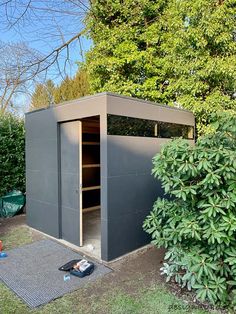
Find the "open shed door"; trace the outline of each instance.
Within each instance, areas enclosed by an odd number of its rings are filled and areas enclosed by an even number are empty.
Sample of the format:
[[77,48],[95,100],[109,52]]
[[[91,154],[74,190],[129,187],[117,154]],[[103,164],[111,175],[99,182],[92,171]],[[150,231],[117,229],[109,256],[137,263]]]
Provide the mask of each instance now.
[[82,144],[81,125],[81,121],[64,122],[60,124],[60,149],[61,171],[61,221],[61,238],[76,245],[82,246],[82,196],[81,192],[82,184],[82,172],[81,165],[82,159],[81,150]]

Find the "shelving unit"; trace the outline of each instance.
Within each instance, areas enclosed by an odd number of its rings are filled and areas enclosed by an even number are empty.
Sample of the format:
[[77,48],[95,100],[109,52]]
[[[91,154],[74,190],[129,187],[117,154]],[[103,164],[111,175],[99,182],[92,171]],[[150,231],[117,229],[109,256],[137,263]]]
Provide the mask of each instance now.
[[100,189],[100,186],[90,186],[92,187],[88,187],[82,188],[82,191],[88,191],[93,190]]
[[100,209],[100,205],[98,206],[94,206],[86,208],[83,208],[83,213],[90,212],[95,210],[99,210]]
[[82,142],[82,145],[100,145],[100,142]]
[[87,165],[82,165],[82,168],[91,168],[100,167],[100,164],[85,164]]
[[90,118],[82,120],[82,209],[83,213],[100,209],[100,165],[100,136],[99,132],[100,130],[99,123],[99,119],[91,119]]

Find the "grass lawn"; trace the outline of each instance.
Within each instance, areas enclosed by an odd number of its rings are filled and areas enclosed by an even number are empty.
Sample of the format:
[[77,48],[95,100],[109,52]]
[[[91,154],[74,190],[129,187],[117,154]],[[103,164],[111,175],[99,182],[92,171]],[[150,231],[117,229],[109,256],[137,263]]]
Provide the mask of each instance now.
[[[154,283],[151,279],[155,273],[151,273],[150,278],[140,272],[140,266],[132,272],[130,271],[123,276],[122,263],[118,263],[113,266],[114,271],[102,278],[97,280],[78,290],[35,310],[31,310],[10,290],[2,283],[0,283],[0,314],[7,314],[14,313],[19,314],[36,313],[40,314],[63,313],[69,314],[92,313],[98,314],[103,313],[116,314],[121,313],[127,314],[131,313],[150,314],[179,314],[190,313],[195,314],[218,313],[216,312],[199,309],[190,305],[185,301],[179,299],[170,292],[161,281],[154,280]],[[0,230],[0,239],[3,241],[5,250],[18,246],[32,242],[34,239],[32,232],[27,226],[22,225],[8,229],[2,235]]]
[[4,285],[0,283],[0,312],[5,314],[12,313],[22,314],[33,313],[61,313],[65,314],[74,313],[98,313],[127,314],[132,313],[163,314],[167,313],[172,314],[192,313],[193,314],[204,314],[209,312],[199,309],[195,309],[179,300],[168,292],[164,287],[158,285],[145,291],[141,291],[134,295],[130,295],[118,290],[108,293],[101,297],[91,296],[85,300],[81,299],[79,290],[54,301],[36,310],[31,310]]

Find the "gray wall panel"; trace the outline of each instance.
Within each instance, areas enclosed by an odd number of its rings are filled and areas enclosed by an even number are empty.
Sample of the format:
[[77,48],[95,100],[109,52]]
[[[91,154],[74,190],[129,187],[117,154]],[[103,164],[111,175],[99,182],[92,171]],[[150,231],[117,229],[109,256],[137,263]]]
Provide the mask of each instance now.
[[160,150],[162,145],[169,140],[161,139],[140,137],[116,136],[107,136],[107,164],[108,168],[107,187],[107,197],[108,207],[107,211],[108,221],[108,258],[113,259],[132,250],[140,247],[148,243],[150,239],[147,234],[143,231],[142,226],[144,220],[152,208],[153,204],[157,197],[163,195],[160,182],[151,175],[152,163],[152,159]]
[[130,251],[134,250],[137,246],[136,242],[137,242],[136,234],[137,226],[135,214],[129,213],[130,214],[123,215],[114,219],[109,219],[108,230],[109,235],[108,238],[108,255],[109,259],[113,259]]
[[176,108],[167,106],[159,105],[155,103],[124,96],[114,95],[108,93],[108,98],[107,113],[111,114],[127,116],[153,120],[168,122],[183,124],[190,125],[195,125],[195,119],[193,113],[189,111],[183,110]]
[[159,182],[152,177],[151,174],[140,174],[134,175],[111,177],[108,178],[108,204],[109,208],[108,215],[108,220],[130,213],[134,213],[143,209],[144,208],[149,208],[151,210],[154,201],[157,195],[162,195],[162,190]]
[[26,132],[27,140],[44,139],[53,139],[57,138],[57,129],[55,124],[56,120],[55,116],[51,109],[46,109],[48,110],[45,110],[34,112],[27,114],[26,115]]
[[101,193],[101,216],[103,219],[107,219],[108,215],[107,217],[107,193],[108,185],[107,187],[108,181],[107,177],[102,176],[102,173],[101,175],[101,191],[100,189]]
[[63,173],[63,181],[62,188],[63,196],[61,202],[62,206],[74,208],[75,206],[76,203],[77,205],[76,207],[80,206],[78,204],[79,194],[80,188],[79,190],[78,176],[77,174],[69,173]]
[[152,166],[152,159],[160,150],[162,145],[168,141],[167,139],[150,138],[142,137],[119,136],[115,135],[107,135],[107,141],[108,145],[107,154],[109,162],[108,171],[108,177],[115,176],[134,174],[148,173],[151,174]]
[[123,215],[118,218],[110,220],[109,219],[108,230],[109,235],[108,240],[108,252],[107,259],[108,261],[116,258],[129,252],[145,245],[151,241],[150,237],[147,233],[143,231],[142,225],[145,218],[149,212],[149,208],[135,213],[131,213],[127,215]]
[[107,261],[109,260],[108,255],[108,224],[109,226],[108,220],[103,218],[101,214],[101,259]]
[[28,198],[28,196],[33,199],[46,202],[51,203],[57,206],[58,202],[57,198],[54,197],[57,196],[57,182],[58,184],[57,176],[57,172],[36,170],[37,171],[31,170],[27,170],[27,196]]
[[27,221],[29,225],[51,235],[58,237],[59,233],[58,208],[58,163],[57,140],[57,125],[55,117],[50,110],[44,110],[26,115],[26,199]]
[[61,205],[61,237],[66,240],[74,244],[79,245],[82,243],[82,232],[81,227],[82,223],[81,202],[81,197],[80,188],[82,173],[82,169],[80,169],[81,157],[81,122],[77,121],[62,123],[60,125],[60,168],[61,175],[60,179],[61,195],[60,199]]
[[70,208],[71,207],[62,206],[62,226],[61,235],[62,239],[66,240],[78,246],[80,245],[80,228],[79,224],[80,218],[80,213],[78,209]]
[[50,171],[57,171],[57,140],[56,138],[52,139],[43,138],[39,139],[27,140],[27,169],[30,169],[44,171],[48,171],[50,168]]
[[[151,241],[151,237],[144,231],[142,226],[145,219],[150,212],[150,209],[148,208],[137,212],[136,214],[137,228],[136,232],[137,240],[137,246],[140,247],[145,245]],[[160,194],[159,196],[161,196]],[[155,198],[156,200],[156,197]]]
[[79,119],[86,117],[98,115],[105,113],[106,107],[105,108],[106,98],[106,94],[99,94],[97,95],[88,97],[84,97],[80,99],[75,100],[52,108],[52,111],[58,122],[60,122]]
[[27,223],[32,227],[52,236],[57,237],[59,236],[58,231],[58,225],[56,217],[57,210],[58,206],[51,203],[42,202],[37,200],[32,199],[28,197],[27,198]]

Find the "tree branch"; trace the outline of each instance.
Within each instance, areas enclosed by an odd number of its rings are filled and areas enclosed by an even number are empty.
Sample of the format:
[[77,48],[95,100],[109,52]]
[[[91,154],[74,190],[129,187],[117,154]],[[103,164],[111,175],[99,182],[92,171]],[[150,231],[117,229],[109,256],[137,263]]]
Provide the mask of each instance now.
[[28,10],[30,6],[32,0],[29,0],[27,4],[26,5],[25,9],[24,10],[20,15],[21,16],[17,17],[15,22],[11,23],[9,29],[11,29],[13,27],[24,17]]
[[[37,65],[38,69],[36,72],[38,74],[44,71],[54,64],[62,50],[63,50],[68,47],[71,43],[78,39],[84,34],[86,33],[86,29],[85,29],[81,31],[60,46],[55,49],[54,49],[47,55],[41,59],[28,65],[23,67],[24,71],[27,71],[28,69],[33,67]],[[43,64],[48,60],[50,60],[51,57],[53,57],[53,60],[49,62],[45,67],[44,65],[41,69],[40,66]]]

